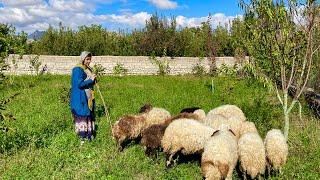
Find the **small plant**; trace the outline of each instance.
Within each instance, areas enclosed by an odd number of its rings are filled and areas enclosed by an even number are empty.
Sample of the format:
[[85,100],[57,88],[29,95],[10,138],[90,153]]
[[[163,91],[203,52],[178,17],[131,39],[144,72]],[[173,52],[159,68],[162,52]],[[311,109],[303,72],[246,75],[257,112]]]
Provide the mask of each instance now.
[[166,57],[166,49],[164,49],[163,55],[163,59],[165,60],[159,60],[155,57],[154,52],[149,59],[150,59],[152,63],[156,64],[158,67],[158,75],[164,75],[169,74],[171,69],[169,65],[168,59]]
[[32,73],[33,71],[37,74],[35,75],[39,75],[39,70],[42,63],[41,62],[40,60],[39,62],[39,57],[41,56],[37,55],[32,57],[31,55],[29,58],[30,65],[29,67]]
[[225,64],[222,64],[220,68],[217,69],[217,72],[219,76],[228,76],[232,77],[236,76],[237,72],[237,65],[232,66],[234,67],[229,67]]
[[205,75],[206,73],[205,67],[202,65],[201,64],[202,60],[203,62],[204,57],[200,57],[199,60],[199,61],[192,69],[192,74],[196,76],[200,76],[198,77]]
[[106,68],[105,68],[100,64],[95,64],[93,67],[93,73],[97,75],[98,77],[104,75],[105,73],[104,72]]
[[117,76],[122,76],[127,74],[128,70],[128,69],[125,68],[123,64],[119,63],[117,63],[115,67],[114,65],[113,72],[113,74]]

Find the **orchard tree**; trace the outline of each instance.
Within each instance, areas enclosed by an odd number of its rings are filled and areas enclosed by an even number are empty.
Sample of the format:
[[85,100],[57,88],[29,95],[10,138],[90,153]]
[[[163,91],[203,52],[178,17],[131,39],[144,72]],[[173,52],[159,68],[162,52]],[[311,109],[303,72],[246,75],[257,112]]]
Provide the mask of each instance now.
[[[240,7],[244,9],[244,18],[247,34],[246,47],[252,60],[253,65],[257,73],[263,76],[267,81],[271,82],[277,94],[277,96],[283,108],[284,120],[284,134],[286,139],[288,139],[289,127],[289,115],[295,105],[299,102],[299,98],[305,89],[310,75],[315,53],[319,50],[319,45],[314,38],[314,32],[319,26],[319,22],[315,23],[319,18],[318,9],[320,4],[315,0],[307,0],[303,1],[293,0],[251,0],[246,4],[244,0],[240,0]],[[289,88],[294,88],[293,97],[291,100],[288,96]],[[281,88],[282,93],[279,93],[277,86],[278,84]]]

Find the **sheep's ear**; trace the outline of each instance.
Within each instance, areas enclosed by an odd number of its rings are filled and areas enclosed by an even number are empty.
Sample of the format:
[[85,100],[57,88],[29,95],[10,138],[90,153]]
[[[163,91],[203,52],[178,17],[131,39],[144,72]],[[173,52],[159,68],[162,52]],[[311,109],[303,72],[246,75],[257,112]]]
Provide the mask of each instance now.
[[232,129],[229,129],[230,132],[235,136],[236,136]]
[[216,130],[216,132],[215,130],[211,136],[212,137],[221,130]]

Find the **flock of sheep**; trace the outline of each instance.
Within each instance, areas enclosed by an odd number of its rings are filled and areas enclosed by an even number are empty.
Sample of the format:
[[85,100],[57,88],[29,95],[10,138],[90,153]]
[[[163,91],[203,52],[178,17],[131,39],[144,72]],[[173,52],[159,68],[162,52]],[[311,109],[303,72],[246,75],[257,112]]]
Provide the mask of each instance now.
[[203,176],[207,179],[232,179],[232,174],[239,161],[239,168],[245,177],[257,178],[264,174],[266,170],[271,171],[279,171],[286,161],[288,154],[288,145],[281,131],[277,129],[273,129],[268,132],[264,140],[260,136],[253,122],[246,121],[246,118],[241,109],[234,105],[223,105],[213,109],[206,114],[202,109],[196,108],[187,108],[181,111],[179,115],[172,117],[168,111],[162,108],[157,108],[150,105],[145,105],[140,110],[139,115],[126,115],[120,118],[112,127],[112,135],[117,142],[120,151],[122,150],[125,142],[141,138],[140,143],[145,149],[148,155],[152,154],[155,150],[162,149],[167,156],[166,166],[170,166],[175,161],[174,157],[178,154],[188,155],[201,154],[201,169]]

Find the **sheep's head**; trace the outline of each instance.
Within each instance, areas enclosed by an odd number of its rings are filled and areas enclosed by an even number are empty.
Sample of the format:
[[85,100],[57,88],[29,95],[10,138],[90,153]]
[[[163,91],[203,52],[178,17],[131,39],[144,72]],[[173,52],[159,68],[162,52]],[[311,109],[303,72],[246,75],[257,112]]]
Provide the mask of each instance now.
[[139,113],[145,113],[149,112],[152,108],[152,105],[148,103],[144,105],[140,108]]

